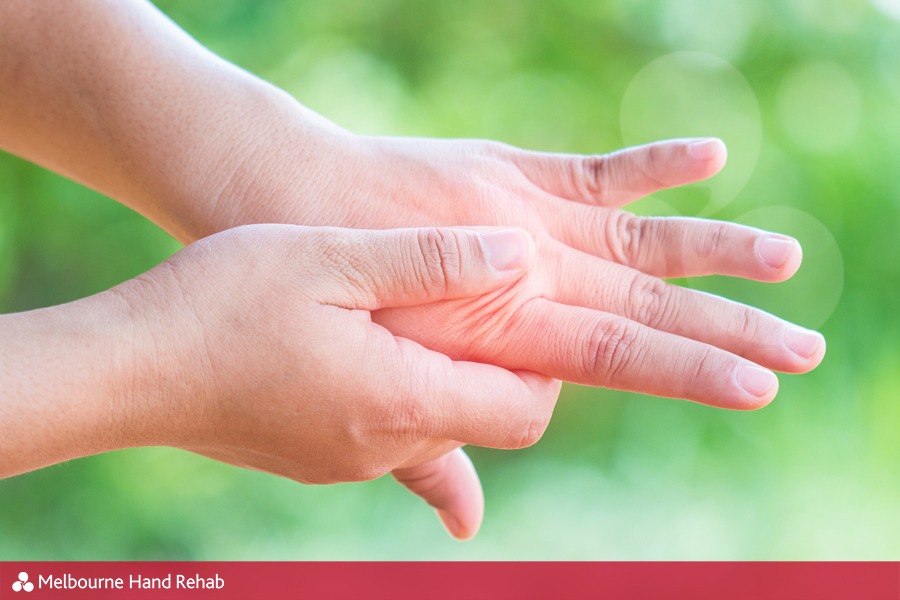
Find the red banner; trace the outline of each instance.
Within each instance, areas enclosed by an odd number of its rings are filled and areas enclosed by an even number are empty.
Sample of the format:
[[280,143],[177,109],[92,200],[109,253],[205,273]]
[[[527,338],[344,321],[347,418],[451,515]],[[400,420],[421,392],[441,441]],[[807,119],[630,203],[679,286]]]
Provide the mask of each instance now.
[[0,599],[62,598],[99,600],[110,599],[232,600],[263,599],[470,600],[541,599],[724,600],[900,600],[900,563],[672,563],[396,563],[102,562],[0,562]]

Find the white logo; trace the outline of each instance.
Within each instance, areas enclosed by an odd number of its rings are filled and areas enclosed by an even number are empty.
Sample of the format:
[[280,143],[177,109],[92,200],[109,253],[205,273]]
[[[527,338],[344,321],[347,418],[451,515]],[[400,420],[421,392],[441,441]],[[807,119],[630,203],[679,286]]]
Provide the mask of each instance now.
[[34,587],[33,583],[28,581],[28,573],[23,571],[19,573],[17,582],[16,580],[12,585],[13,592],[18,592],[22,591],[29,592],[33,591]]

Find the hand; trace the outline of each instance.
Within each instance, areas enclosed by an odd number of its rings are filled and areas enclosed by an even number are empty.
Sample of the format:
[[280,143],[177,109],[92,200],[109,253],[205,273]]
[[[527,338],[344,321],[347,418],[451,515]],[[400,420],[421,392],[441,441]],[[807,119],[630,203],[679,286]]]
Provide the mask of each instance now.
[[479,233],[460,229],[418,229],[374,231],[259,225],[230,230],[195,243],[152,271],[115,289],[113,295],[126,301],[135,320],[129,341],[139,373],[132,387],[144,410],[133,409],[125,431],[133,432],[127,445],[165,444],[180,447],[232,464],[317,484],[373,479],[397,468],[397,476],[434,506],[452,534],[463,539],[475,534],[483,514],[483,498],[474,468],[459,448],[464,443],[499,448],[519,448],[535,442],[546,428],[559,390],[557,381],[525,371],[513,373],[491,365],[455,361],[390,333],[370,320],[371,310],[473,296],[507,286],[522,276],[533,256],[529,237],[517,229]]
[[[800,266],[800,246],[791,239],[740,226],[693,219],[639,219],[617,208],[653,191],[709,177],[725,163],[725,148],[717,141],[686,140],[659,143],[606,156],[585,157],[527,152],[491,142],[354,137],[296,103],[288,96],[209,53],[146,3],[138,0],[51,4],[14,0],[0,7],[0,36],[8,42],[0,56],[0,82],[6,84],[0,100],[0,147],[72,177],[137,209],[186,242],[241,224],[275,222],[367,228],[444,225],[521,227],[533,235],[537,259],[527,276],[488,296],[419,308],[378,311],[374,319],[459,359],[481,360],[581,382],[679,397],[731,408],[755,408],[773,399],[777,384],[772,373],[752,366],[803,373],[818,364],[826,348],[821,337],[751,308],[666,284],[657,278],[719,273],[767,281],[783,281]],[[431,483],[427,473],[399,471],[418,490]]]
[[[617,208],[654,191],[712,176],[725,162],[725,148],[716,140],[668,141],[603,156],[584,157],[527,152],[492,142],[354,137],[301,106],[290,97],[207,52],[144,1],[137,0],[50,4],[13,0],[0,6],[0,38],[9,40],[0,56],[0,80],[6,92],[0,99],[0,146],[79,180],[136,208],[187,243],[238,224],[273,222],[365,228],[447,225],[522,227],[533,235],[537,251],[536,267],[499,308],[497,301],[449,316],[446,308],[435,307],[430,330],[419,330],[423,312],[380,316],[395,329],[460,358],[479,359],[586,383],[687,398],[720,406],[753,409],[773,399],[777,383],[772,373],[749,364],[790,372],[805,372],[820,362],[826,348],[822,338],[757,310],[663,283],[659,278],[718,273],[776,282],[791,276],[801,262],[799,244],[788,238],[730,224],[691,219],[639,219]],[[465,338],[482,330],[492,333],[486,340]]]
[[768,369],[797,373],[817,366],[826,350],[822,337],[761,311],[725,299],[665,283],[659,278],[722,274],[776,282],[790,277],[799,267],[802,253],[796,240],[735,224],[688,218],[639,218],[617,208],[657,190],[707,178],[725,163],[725,148],[719,140],[673,140],[594,157],[529,152],[490,142],[346,137],[330,134],[319,155],[303,154],[304,174],[294,177],[287,170],[296,147],[287,139],[269,148],[263,169],[246,166],[223,196],[236,198],[239,222],[282,220],[307,224],[381,228],[427,224],[519,226],[533,234],[537,252],[535,267],[509,288],[479,297],[420,307],[379,311],[374,318],[392,331],[453,357],[530,370],[574,382],[682,398],[728,408],[758,408],[775,397],[778,381]]

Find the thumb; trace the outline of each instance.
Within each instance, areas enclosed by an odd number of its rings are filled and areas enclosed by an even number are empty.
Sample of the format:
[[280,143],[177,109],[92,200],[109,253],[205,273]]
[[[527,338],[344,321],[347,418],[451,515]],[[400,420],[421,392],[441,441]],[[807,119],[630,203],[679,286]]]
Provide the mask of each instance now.
[[484,499],[481,484],[472,462],[460,447],[453,451],[433,460],[411,467],[395,469],[392,473],[396,480],[412,492],[425,500],[435,511],[449,533],[455,538],[462,541],[471,539],[479,530],[484,515]]
[[517,229],[490,229],[438,228],[425,228],[372,231],[343,229],[333,229],[321,249],[331,268],[326,270],[330,284],[322,301],[354,309],[376,310],[382,308],[424,304],[440,300],[480,295],[510,284],[522,276],[533,254],[533,243],[527,232]]

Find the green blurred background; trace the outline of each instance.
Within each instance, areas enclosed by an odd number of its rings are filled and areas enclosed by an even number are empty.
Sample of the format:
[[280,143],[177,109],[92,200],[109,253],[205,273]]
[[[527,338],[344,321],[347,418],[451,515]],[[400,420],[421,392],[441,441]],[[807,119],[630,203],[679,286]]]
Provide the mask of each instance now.
[[[304,103],[350,129],[363,133],[494,138],[525,147],[595,153],[671,136],[718,135],[730,145],[730,165],[709,184],[657,195],[634,206],[639,213],[699,215],[751,223],[794,235],[804,244],[805,265],[791,283],[769,285],[714,278],[682,283],[747,301],[825,333],[830,347],[822,366],[808,376],[783,376],[779,397],[771,406],[754,413],[726,412],[693,404],[566,386],[549,430],[539,445],[521,452],[470,450],[483,479],[487,500],[486,523],[476,540],[462,545],[447,538],[429,509],[388,478],[366,484],[308,487],[168,449],[140,449],[89,458],[0,482],[0,559],[900,559],[900,260],[897,249],[900,232],[900,2],[896,0],[502,0],[415,1],[166,0],[158,6],[212,50],[290,91]],[[106,198],[5,154],[0,159],[0,310],[11,312],[60,303],[108,288],[153,266],[179,246],[150,223]]]

